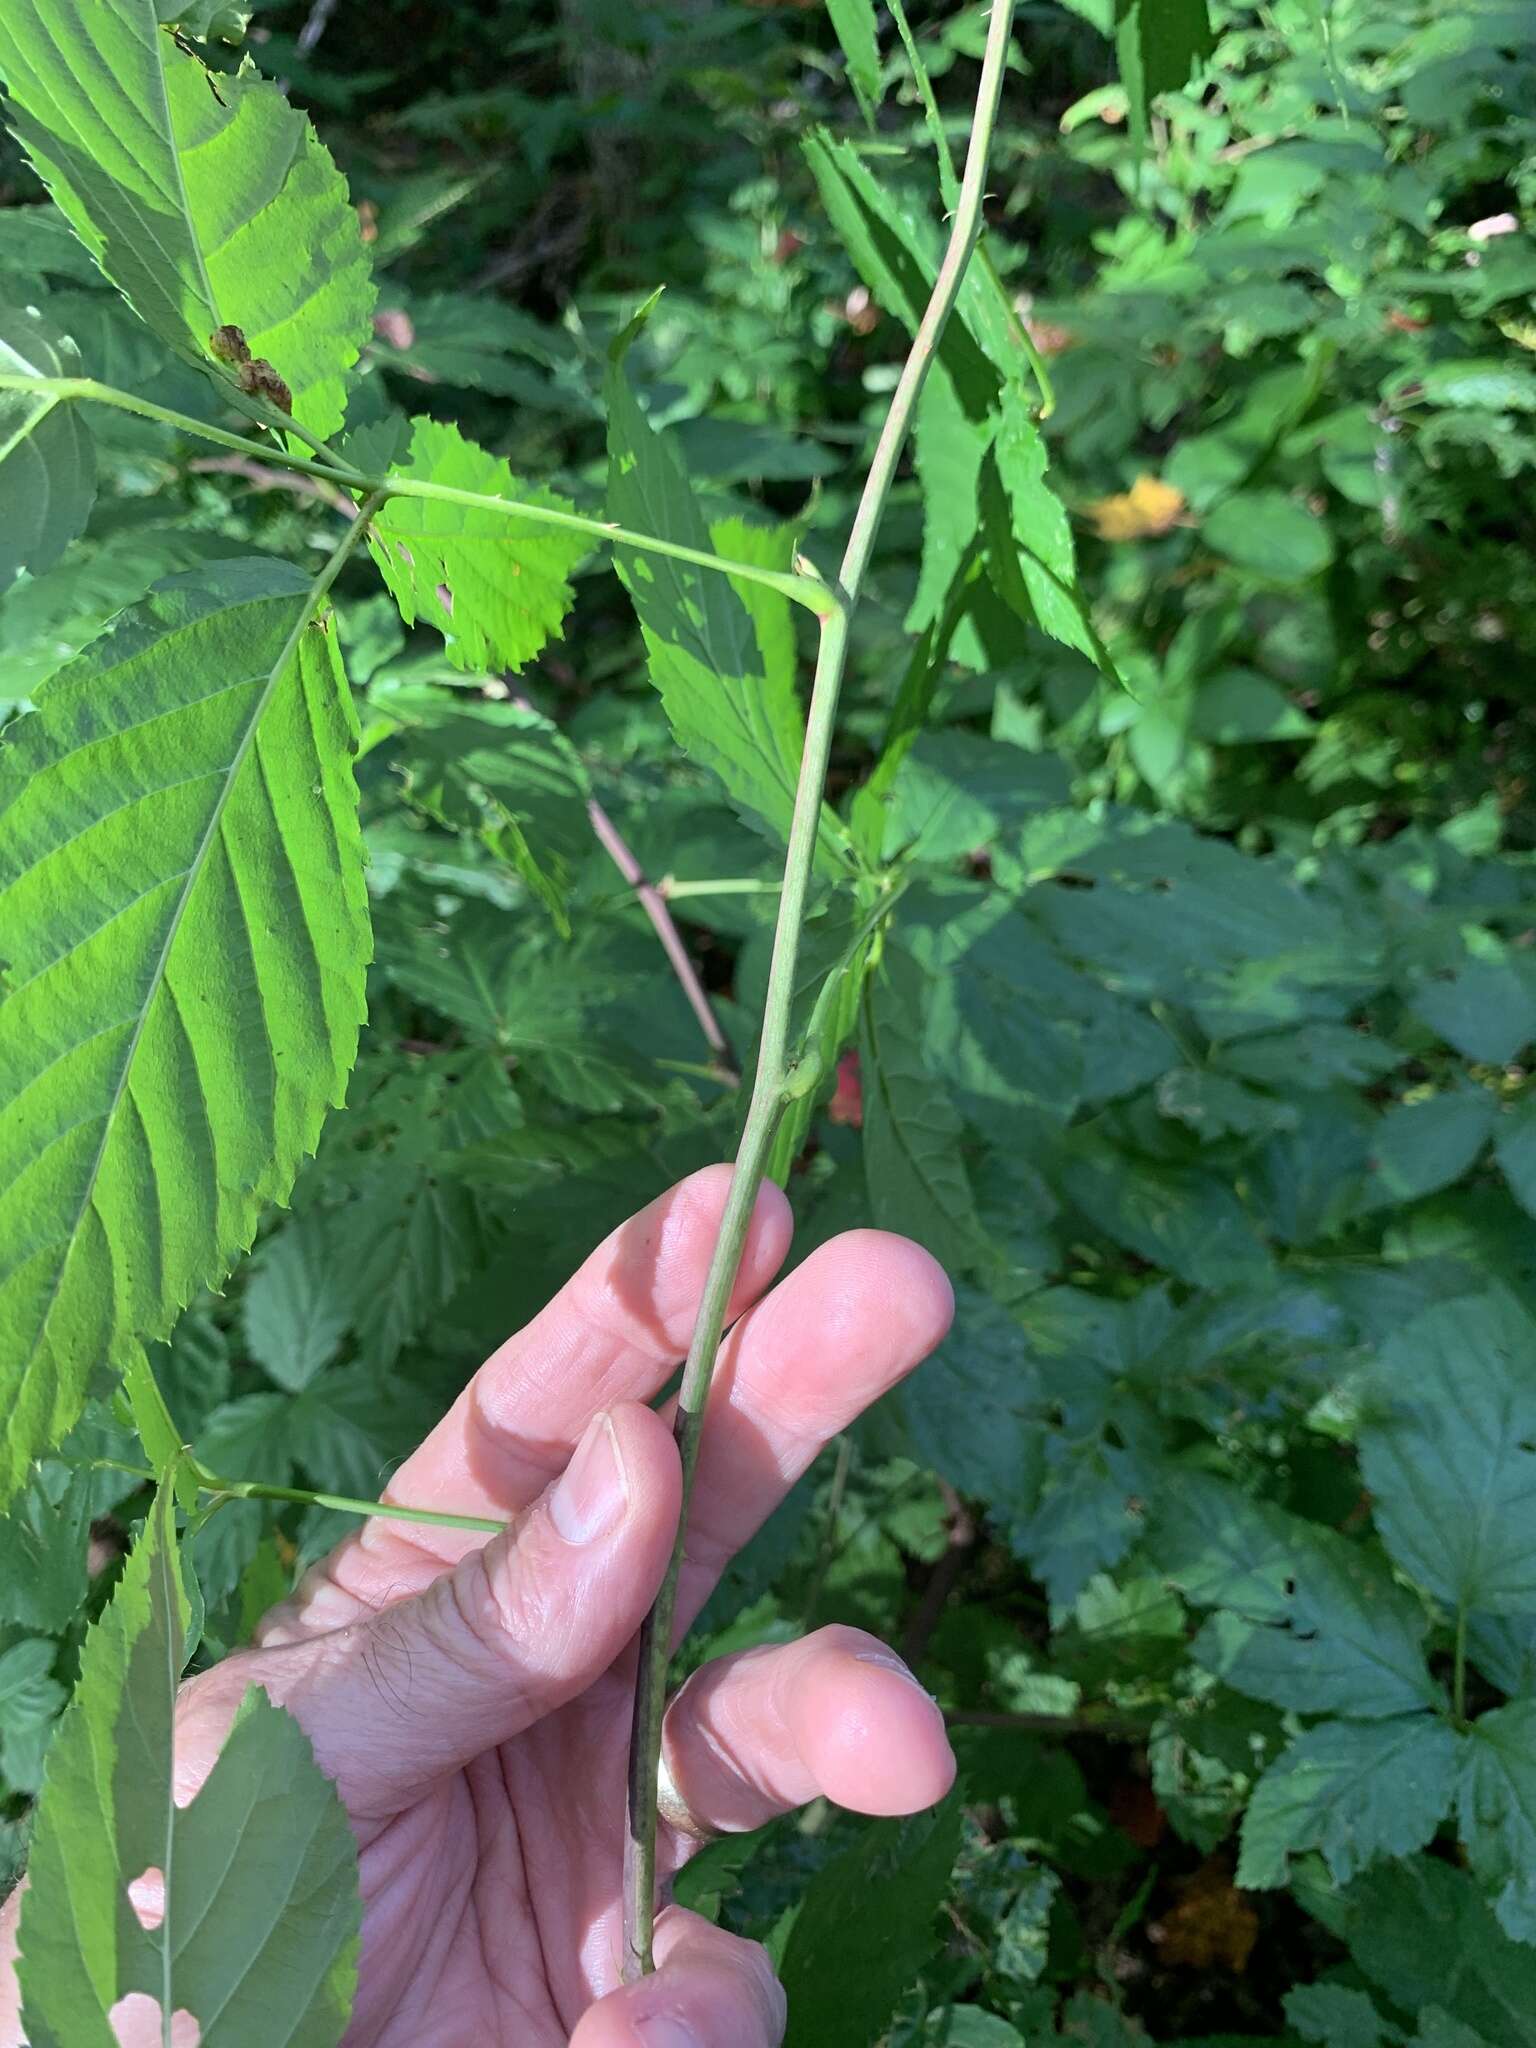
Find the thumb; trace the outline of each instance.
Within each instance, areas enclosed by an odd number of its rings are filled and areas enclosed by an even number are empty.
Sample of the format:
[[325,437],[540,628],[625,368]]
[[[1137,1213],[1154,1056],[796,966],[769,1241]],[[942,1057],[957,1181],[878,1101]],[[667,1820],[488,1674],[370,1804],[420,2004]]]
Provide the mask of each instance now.
[[571,2038],[571,2048],[779,2048],[785,2029],[785,1998],[764,1949],[677,1907],[669,1907],[656,1923],[657,1972],[600,1999],[583,2015]]
[[296,1716],[356,1823],[387,1820],[480,1754],[511,1738],[591,1685],[634,1637],[666,1571],[680,1508],[681,1482],[676,1449],[664,1421],[642,1405],[626,1404],[594,1416],[564,1472],[509,1529],[470,1553],[417,1594],[323,1635],[228,1660],[189,1687],[184,1714],[193,1725],[226,1720],[249,1684],[257,1683]]

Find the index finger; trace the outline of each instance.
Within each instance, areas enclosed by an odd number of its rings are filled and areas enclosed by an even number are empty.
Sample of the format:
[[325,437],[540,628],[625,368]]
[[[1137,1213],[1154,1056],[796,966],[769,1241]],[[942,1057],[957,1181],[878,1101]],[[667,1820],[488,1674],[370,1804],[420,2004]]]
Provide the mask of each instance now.
[[[690,1340],[730,1181],[730,1166],[717,1164],[690,1175],[612,1232],[531,1322],[504,1343],[473,1376],[448,1413],[390,1480],[383,1499],[442,1512],[506,1521],[522,1511],[565,1466],[593,1413],[621,1402],[652,1399],[675,1369]],[[373,1606],[408,1595],[487,1539],[473,1532],[375,1518],[331,1557],[325,1575],[345,1592]],[[787,1254],[792,1224],[788,1202],[776,1185],[760,1188],[729,1312],[735,1318],[765,1290]]]

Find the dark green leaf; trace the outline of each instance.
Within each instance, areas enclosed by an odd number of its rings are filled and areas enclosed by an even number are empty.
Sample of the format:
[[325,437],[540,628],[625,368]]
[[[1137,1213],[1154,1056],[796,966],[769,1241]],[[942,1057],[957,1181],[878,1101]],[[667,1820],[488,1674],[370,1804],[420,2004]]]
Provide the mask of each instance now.
[[914,1236],[955,1273],[967,1271],[986,1255],[986,1247],[961,1149],[961,1122],[944,1092],[927,1071],[922,1055],[914,970],[908,962],[898,985],[889,969],[865,986],[861,1040],[865,1171],[872,1214],[880,1226]]
[[1522,1701],[1479,1717],[1465,1739],[1457,1796],[1460,1831],[1474,1875],[1490,1896],[1501,1925],[1512,1938],[1526,1942],[1536,1941],[1536,1701]]
[[1290,1855],[1319,1849],[1335,1881],[1342,1884],[1381,1856],[1408,1856],[1428,1844],[1451,1802],[1458,1761],[1458,1739],[1447,1723],[1425,1715],[1384,1722],[1327,1722],[1299,1737],[1258,1782],[1243,1822],[1237,1884],[1246,1889],[1267,1889],[1284,1884]]
[[946,1890],[960,1839],[960,1808],[953,1797],[936,1809],[907,1820],[873,1822],[856,1848],[834,1861],[812,1881],[798,1905],[779,1969],[791,2015],[784,2048],[816,2048],[835,2039],[841,2048],[869,2048],[882,2035],[897,2001],[937,1946],[936,1913]]
[[1506,1295],[1485,1295],[1433,1308],[1388,1338],[1380,1353],[1373,1394],[1385,1412],[1360,1432],[1361,1462],[1378,1528],[1400,1569],[1454,1610],[1517,1614],[1536,1610],[1536,1351],[1536,1327],[1528,1314]]
[[247,1348],[275,1382],[292,1393],[300,1391],[335,1355],[348,1325],[347,1299],[322,1229],[312,1219],[287,1227],[264,1244],[244,1296],[243,1317]]

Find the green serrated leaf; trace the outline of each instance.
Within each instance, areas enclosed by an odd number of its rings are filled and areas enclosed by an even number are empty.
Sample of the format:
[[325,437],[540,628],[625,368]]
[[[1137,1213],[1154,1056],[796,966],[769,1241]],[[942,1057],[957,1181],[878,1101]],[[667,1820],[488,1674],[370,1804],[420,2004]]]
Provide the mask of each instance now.
[[1518,1614],[1536,1610],[1536,1352],[1536,1323],[1506,1294],[1491,1294],[1434,1307],[1388,1338],[1380,1353],[1373,1393],[1386,1412],[1360,1431],[1361,1464],[1378,1530],[1401,1570],[1455,1611]]
[[[87,1639],[79,1684],[53,1742],[39,1808],[19,1935],[23,2020],[32,2048],[117,2048],[111,2009],[132,1992],[194,2016],[204,2048],[280,2040],[294,2048],[332,2048],[344,2031],[355,1985],[361,1914],[355,1842],[333,1785],[319,1771],[297,1722],[258,1691],[249,1692],[216,1764],[189,1806],[175,1803],[173,1757],[176,1687],[185,1655],[189,1607],[176,1548],[171,1489],[162,1486],[110,1607]],[[143,1927],[127,1889],[149,1871],[163,1879],[163,1918]]]
[[1113,672],[1090,621],[1077,581],[1075,549],[1066,511],[1046,481],[1047,457],[1044,441],[1022,390],[1013,384],[1002,389],[995,437],[979,478],[981,516],[987,539],[988,571],[1000,595],[1022,616],[1065,645],[1078,650],[1108,675]]
[[1342,1985],[1320,1983],[1297,1987],[1285,1995],[1284,2013],[1291,2027],[1307,2041],[1319,2044],[1319,2048],[1392,2048],[1403,2039],[1401,2030],[1382,2017],[1366,1993]]
[[0,1655],[0,1765],[10,1789],[34,1794],[40,1785],[42,1760],[56,1717],[66,1700],[65,1689],[52,1675],[59,1647],[52,1639],[29,1638],[13,1644]]
[[167,582],[38,693],[38,709],[12,727],[0,756],[0,920],[9,961],[0,1026],[0,1381],[6,1413],[0,1448],[0,1498],[15,1493],[31,1460],[75,1421],[93,1372],[125,1361],[141,1341],[163,1337],[196,1286],[216,1282],[253,1234],[262,1202],[284,1198],[330,1104],[340,1101],[361,1021],[369,933],[351,761],[355,727],[331,629],[308,618],[310,583],[294,569],[250,560]]
[[1536,1701],[1522,1701],[1479,1717],[1466,1737],[1457,1792],[1460,1831],[1473,1872],[1488,1893],[1502,1927],[1515,1941],[1536,1942]]
[[[787,841],[803,749],[804,721],[794,680],[794,643],[787,602],[770,590],[670,559],[619,548],[614,558],[639,618],[653,680],[679,745],[719,775],[736,808],[780,842]],[[610,364],[605,390],[608,415],[608,513],[615,523],[702,551],[778,569],[790,568],[791,537],[787,529],[754,528],[733,520],[712,537],[675,448],[653,430],[634,394],[619,353]],[[845,827],[824,807],[817,863],[834,871],[844,866]]]
[[872,127],[882,96],[882,73],[873,0],[827,0],[827,10],[847,63],[849,77],[865,119]]
[[947,1888],[960,1839],[961,1812],[953,1796],[940,1807],[906,1820],[874,1822],[854,1849],[827,1866],[809,1885],[798,1905],[778,1971],[790,2006],[785,2048],[817,2048],[834,2039],[841,2048],[869,2048],[882,2035],[898,1999],[937,1945],[936,1912]]
[[1335,1881],[1343,1885],[1380,1856],[1404,1857],[1427,1845],[1450,1805],[1456,1779],[1459,1740],[1446,1722],[1422,1715],[1380,1723],[1326,1722],[1297,1738],[1257,1784],[1244,1819],[1236,1883],[1243,1888],[1261,1890],[1285,1884],[1290,1855],[1319,1849]]
[[335,1356],[349,1323],[348,1300],[320,1219],[309,1217],[287,1226],[263,1245],[243,1298],[242,1313],[247,1349],[272,1380],[290,1392],[299,1393]]
[[170,346],[208,364],[208,336],[224,324],[240,328],[252,356],[269,361],[291,391],[295,418],[317,435],[328,435],[342,423],[349,372],[370,334],[374,295],[367,255],[344,181],[305,118],[253,71],[215,76],[159,22],[153,0],[13,0],[0,19],[0,65],[14,128],[56,201],[102,269],[148,325]]
[[36,1475],[0,1520],[0,1619],[29,1628],[64,1632],[83,1604],[88,1591],[87,1552],[93,1509],[90,1474],[49,1466]]
[[[46,394],[0,390],[0,594],[23,568],[35,576],[52,565],[84,527],[95,499],[95,462],[93,442],[77,405]],[[77,377],[83,372],[74,341],[55,333],[36,307],[0,307],[0,374],[43,378]]]
[[912,1235],[956,1274],[974,1268],[987,1257],[987,1247],[961,1151],[961,1121],[944,1092],[928,1072],[922,1056],[920,1022],[913,998],[915,971],[908,962],[900,989],[892,982],[888,955],[886,972],[865,983],[861,1031],[864,1159],[871,1212],[880,1226]]
[[1387,1719],[1442,1702],[1443,1696],[1426,1666],[1423,1645],[1428,1623],[1422,1607],[1369,1552],[1333,1532],[1245,1496],[1236,1488],[1206,1475],[1184,1472],[1157,1505],[1151,1551],[1166,1576],[1195,1604],[1222,1608],[1196,1642],[1198,1660],[1235,1689],[1275,1705],[1309,1713],[1341,1712],[1363,1719]]
[[[455,666],[477,673],[501,667],[520,669],[559,632],[574,599],[567,578],[593,546],[589,536],[560,527],[439,500],[390,497],[370,522],[368,546],[408,625],[424,621],[442,633]],[[520,482],[504,460],[464,438],[453,424],[420,417],[410,424],[408,445],[397,452],[395,423],[349,435],[345,452],[358,465],[425,483],[567,511],[575,509],[556,493]]]
[[1446,2010],[1499,2048],[1528,2048],[1531,2012],[1536,2009],[1536,1949],[1513,1941],[1502,1931],[1469,1874],[1445,1861],[1422,1857],[1379,1865],[1350,1887],[1342,1932],[1358,1965],[1395,2006],[1411,2013],[1437,2009]]
[[1368,1198],[1376,1206],[1397,1205],[1448,1186],[1469,1170],[1483,1149],[1494,1123],[1496,1107],[1492,1096],[1485,1088],[1462,1086],[1392,1108],[1382,1117],[1374,1132],[1370,1165],[1373,1178]]

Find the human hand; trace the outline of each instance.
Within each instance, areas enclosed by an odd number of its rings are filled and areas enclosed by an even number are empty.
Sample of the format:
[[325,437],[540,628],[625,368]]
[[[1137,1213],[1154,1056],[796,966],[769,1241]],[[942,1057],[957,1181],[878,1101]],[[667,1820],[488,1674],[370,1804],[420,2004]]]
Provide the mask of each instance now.
[[[680,1469],[668,1422],[647,1407],[687,1346],[730,1175],[713,1167],[686,1180],[611,1235],[545,1310],[497,1351],[387,1488],[386,1499],[511,1523],[495,1538],[377,1518],[341,1544],[261,1626],[254,1645],[185,1684],[177,1713],[177,1799],[189,1799],[210,1770],[244,1691],[255,1682],[297,1717],[346,1806],[358,1840],[364,1914],[361,1972],[348,2048],[462,2048],[466,2042],[583,2048],[773,2048],[783,2033],[782,1997],[763,1950],[672,1906],[658,1918],[656,1975],[621,1987],[621,1851],[635,1634],[665,1572],[680,1502]],[[859,1230],[825,1245],[769,1294],[791,1236],[788,1203],[769,1185],[758,1199],[709,1402],[680,1592],[679,1626],[698,1612],[720,1572],[826,1444],[937,1344],[952,1314],[949,1285],[929,1255],[900,1238]],[[940,1713],[891,1653],[858,1630],[831,1626],[799,1642],[727,1656],[696,1674],[668,1708],[664,1753],[676,1790],[701,1830],[747,1830],[818,1795],[870,1815],[914,1812],[944,1796],[954,1768]],[[662,1823],[659,1873],[673,1875],[700,1844],[684,1827]],[[0,2042],[20,2041],[13,1971],[3,1971]],[[0,1956],[15,1951],[13,1900]]]

